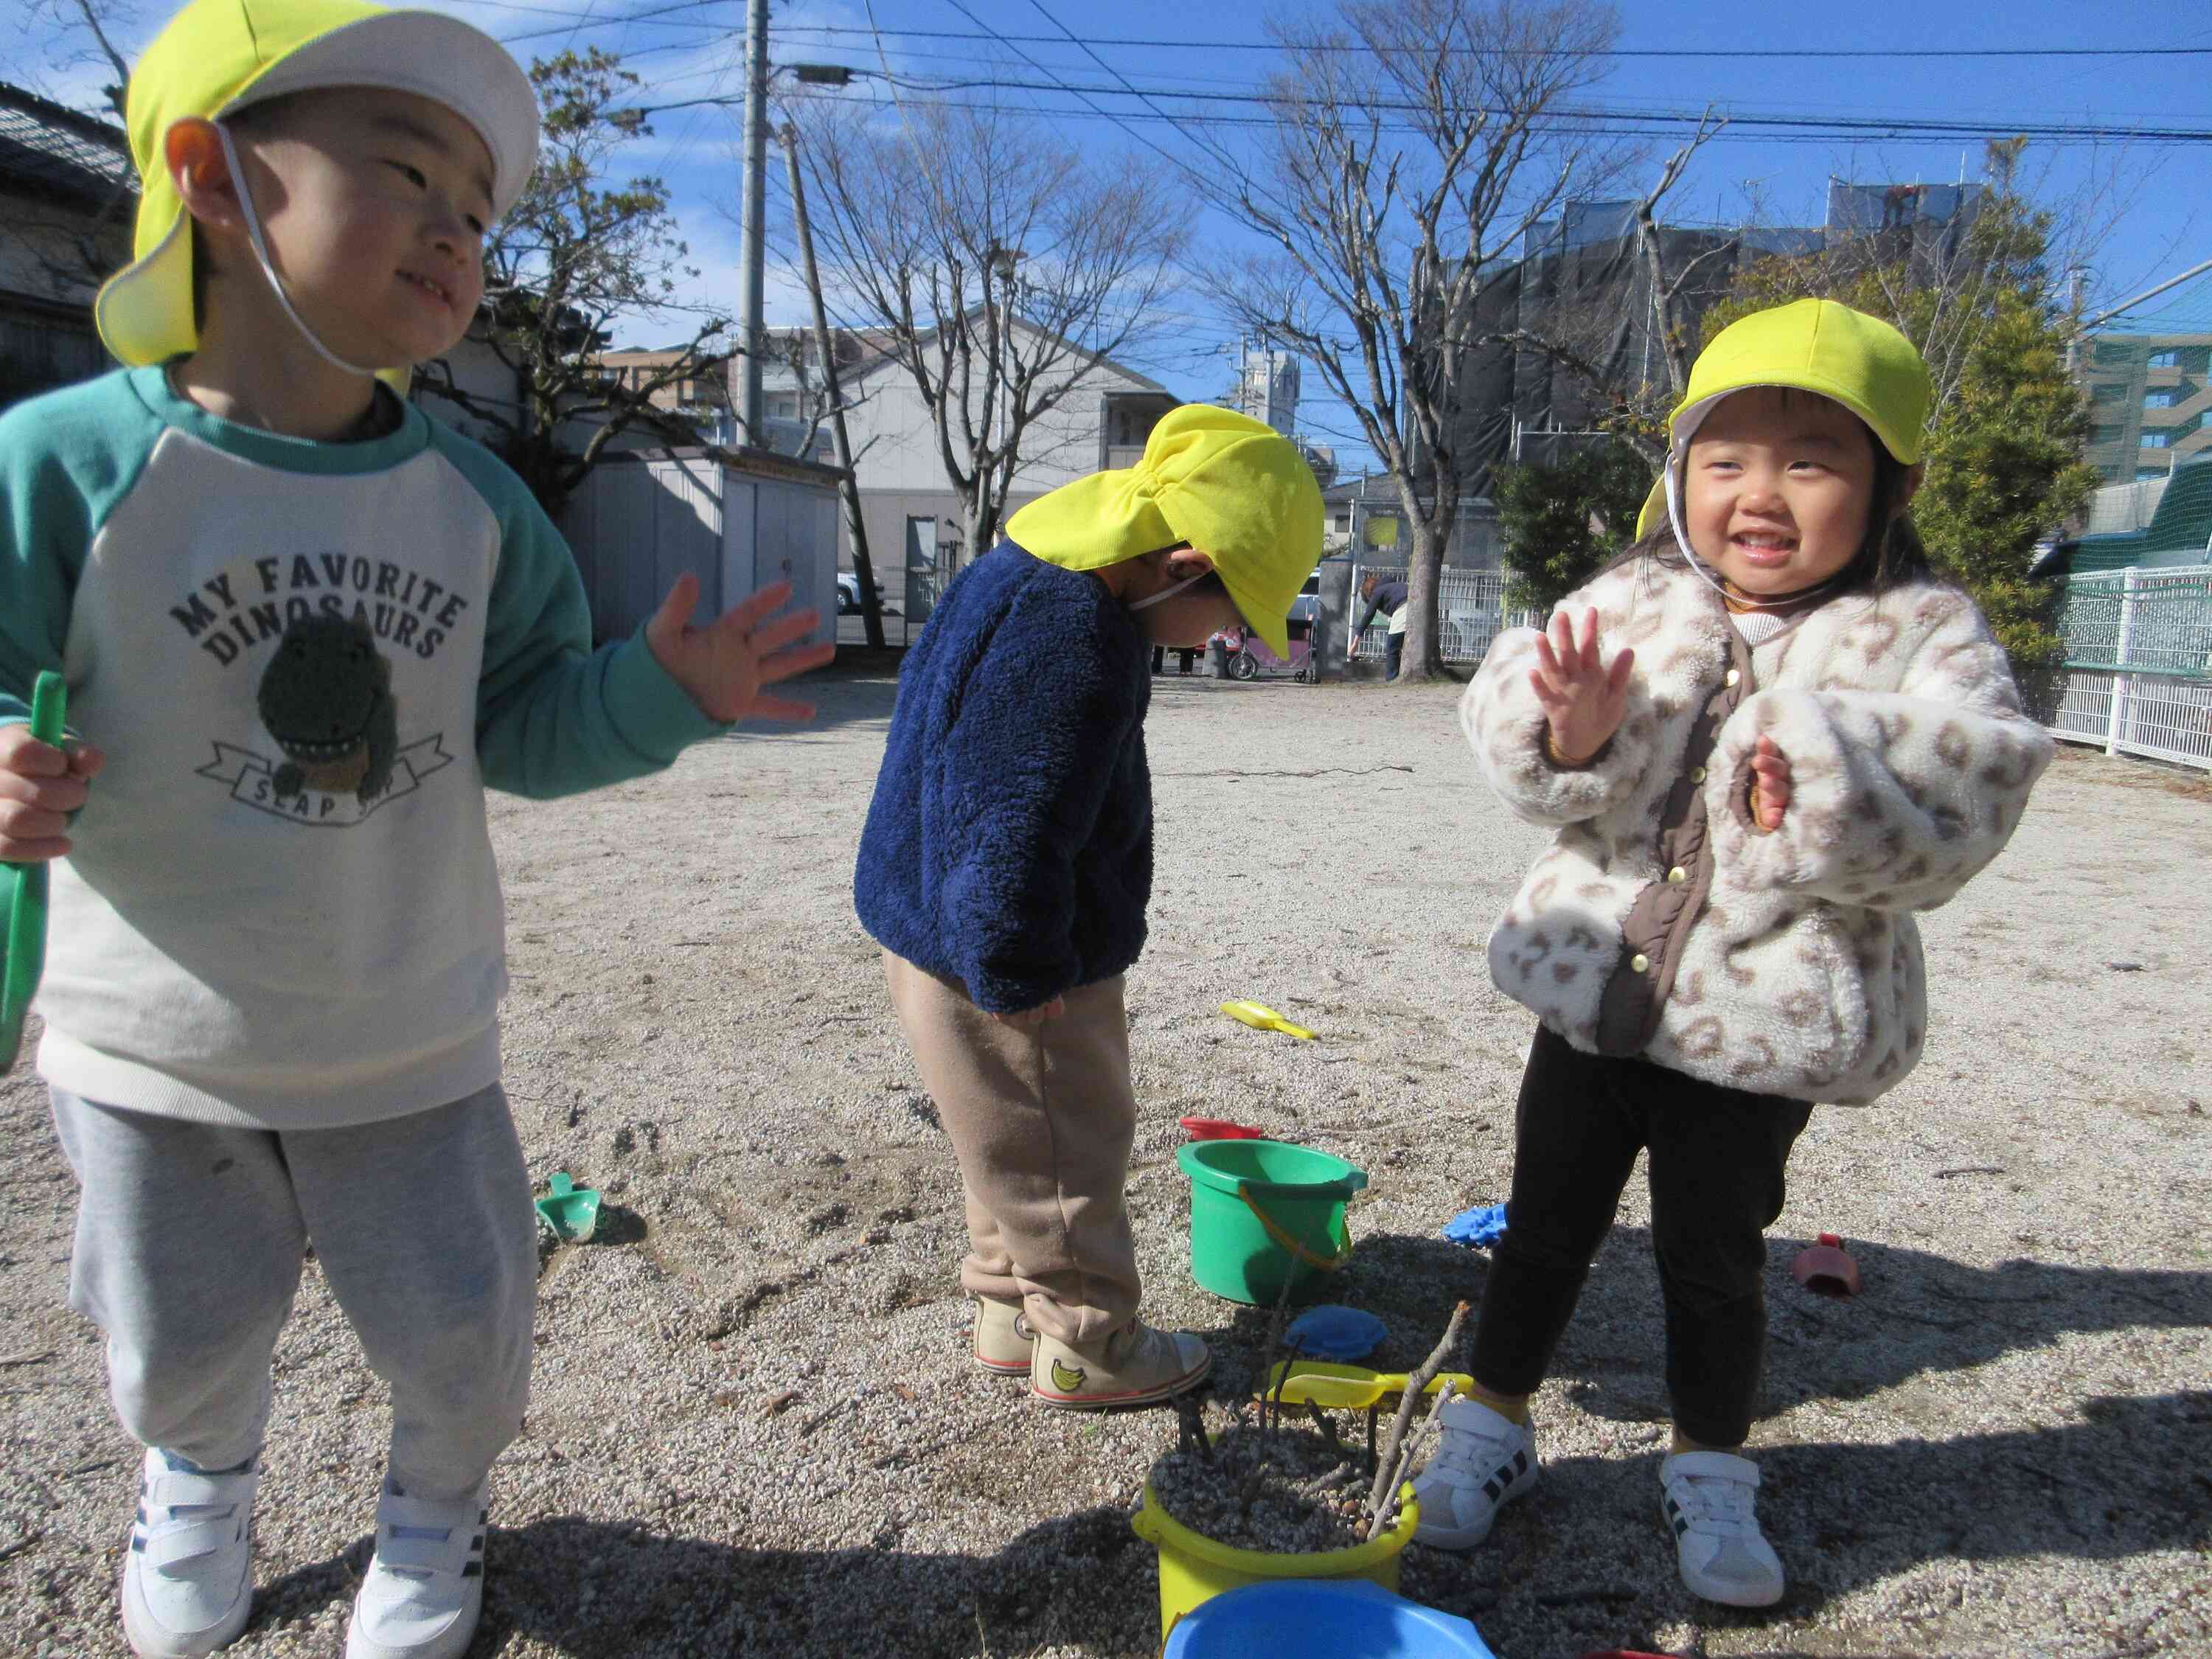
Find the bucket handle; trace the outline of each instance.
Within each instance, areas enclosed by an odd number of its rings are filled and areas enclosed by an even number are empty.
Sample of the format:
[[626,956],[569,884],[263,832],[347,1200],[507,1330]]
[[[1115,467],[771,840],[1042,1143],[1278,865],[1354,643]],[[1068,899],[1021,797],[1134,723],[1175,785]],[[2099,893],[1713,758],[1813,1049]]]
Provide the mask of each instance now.
[[1352,1257],[1352,1245],[1346,1225],[1342,1247],[1332,1256],[1323,1256],[1316,1253],[1269,1216],[1248,1188],[1240,1183],[1237,1192],[1273,1242],[1299,1261],[1326,1273],[1340,1269]]

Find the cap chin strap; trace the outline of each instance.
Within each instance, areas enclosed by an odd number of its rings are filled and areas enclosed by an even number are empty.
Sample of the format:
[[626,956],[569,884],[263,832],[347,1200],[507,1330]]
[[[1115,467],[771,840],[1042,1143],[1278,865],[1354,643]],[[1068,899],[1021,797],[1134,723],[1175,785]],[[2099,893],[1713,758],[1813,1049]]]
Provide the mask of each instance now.
[[1834,586],[1840,578],[1841,572],[1821,581],[1787,593],[1761,599],[1730,591],[1723,580],[1714,574],[1695,551],[1682,524],[1674,456],[1670,453],[1667,463],[1664,484],[1670,527],[1690,568],[1723,598],[1723,601],[1742,610],[1775,610],[1791,605]]
[[1160,604],[1205,580],[1206,576],[1214,573],[1208,570],[1158,592],[1126,607],[1131,613],[1139,611]]
[[300,316],[269,256],[258,213],[230,135],[224,123],[214,124],[242,210],[242,214],[257,261],[282,309],[315,353],[329,364],[343,372],[363,377],[374,377],[380,371],[351,362],[333,353]]

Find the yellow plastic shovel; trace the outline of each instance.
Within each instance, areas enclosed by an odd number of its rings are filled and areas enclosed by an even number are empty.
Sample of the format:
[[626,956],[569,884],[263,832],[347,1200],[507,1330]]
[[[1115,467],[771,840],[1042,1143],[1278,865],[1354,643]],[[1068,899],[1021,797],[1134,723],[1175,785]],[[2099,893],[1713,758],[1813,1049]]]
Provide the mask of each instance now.
[[1316,1034],[1311,1030],[1292,1023],[1271,1008],[1250,1000],[1237,1000],[1222,1003],[1221,1012],[1254,1029],[1279,1031],[1298,1040],[1312,1040]]
[[[1403,1395],[1411,1380],[1407,1373],[1383,1373],[1354,1365],[1304,1360],[1279,1363],[1269,1370],[1265,1386],[1257,1397],[1271,1399],[1286,1364],[1296,1366],[1281,1383],[1281,1400],[1287,1404],[1311,1403],[1328,1409],[1366,1409],[1387,1398]],[[1455,1385],[1455,1393],[1464,1398],[1473,1390],[1473,1378],[1466,1374],[1442,1372],[1428,1382],[1423,1393],[1433,1396],[1447,1382]]]

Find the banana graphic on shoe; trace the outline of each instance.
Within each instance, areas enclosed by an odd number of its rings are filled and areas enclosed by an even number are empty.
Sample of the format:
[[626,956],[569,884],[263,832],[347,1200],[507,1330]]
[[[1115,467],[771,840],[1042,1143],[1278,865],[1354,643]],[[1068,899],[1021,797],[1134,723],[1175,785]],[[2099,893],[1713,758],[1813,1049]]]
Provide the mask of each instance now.
[[1054,1388],[1065,1393],[1073,1394],[1081,1390],[1087,1378],[1087,1371],[1081,1368],[1068,1369],[1055,1355],[1050,1362],[1050,1376]]

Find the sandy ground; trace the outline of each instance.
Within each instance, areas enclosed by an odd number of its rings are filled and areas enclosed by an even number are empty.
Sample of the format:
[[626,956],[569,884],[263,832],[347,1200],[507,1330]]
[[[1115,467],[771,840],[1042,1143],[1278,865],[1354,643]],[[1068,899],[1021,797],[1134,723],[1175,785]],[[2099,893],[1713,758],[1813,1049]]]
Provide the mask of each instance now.
[[[818,723],[696,750],[665,777],[562,804],[494,803],[512,921],[507,1078],[534,1177],[566,1169],[609,1195],[601,1240],[555,1254],[542,1276],[534,1410],[496,1476],[482,1658],[635,1655],[1149,1656],[1159,1644],[1153,1555],[1126,1523],[1150,1462],[1175,1442],[1171,1413],[1056,1414],[969,1366],[957,1268],[963,1228],[952,1159],[887,1012],[876,952],[850,914],[850,864],[892,702],[890,681],[849,671],[823,682]],[[2204,1024],[2212,916],[2212,791],[2149,767],[2069,752],[2053,767],[2010,850],[1960,900],[1925,921],[1935,1012],[1927,1062],[1880,1108],[1816,1113],[1770,1252],[1773,1345],[1759,1450],[1764,1522],[1793,1577],[1786,1601],[1759,1615],[1706,1607],[1680,1589],[1656,1507],[1665,1418],[1646,1200],[1633,1184],[1538,1411],[1543,1480],[1472,1556],[1408,1553],[1407,1589],[1475,1620],[1501,1659],[1563,1659],[1612,1645],[1713,1655],[2129,1656],[2212,1653],[2212,1062]],[[1224,1392],[1249,1388],[1265,1320],[1192,1284],[1177,1115],[1227,1114],[1339,1152],[1372,1173],[1337,1295],[1389,1321],[1384,1363],[1418,1360],[1459,1297],[1480,1297],[1485,1261],[1436,1237],[1450,1215],[1505,1191],[1513,1093],[1531,1022],[1489,986],[1480,944],[1540,841],[1480,787],[1443,690],[1405,692],[1161,680],[1150,726],[1160,828],[1152,947],[1130,982],[1141,1122],[1131,1190],[1152,1316],[1207,1334]],[[27,1066],[0,1085],[8,1139],[0,1301],[8,1455],[0,1468],[0,1652],[121,1655],[113,1593],[136,1465],[106,1406],[97,1333],[62,1308],[75,1194]],[[240,1656],[336,1655],[362,1564],[388,1422],[380,1391],[313,1266],[280,1350],[258,1540],[261,1598]],[[1814,1299],[1787,1279],[1795,1250],[1822,1229],[1850,1239],[1869,1290],[1850,1304]],[[1322,1032],[1311,1045],[1243,1030],[1213,1012],[1232,995],[1272,1001]]]

